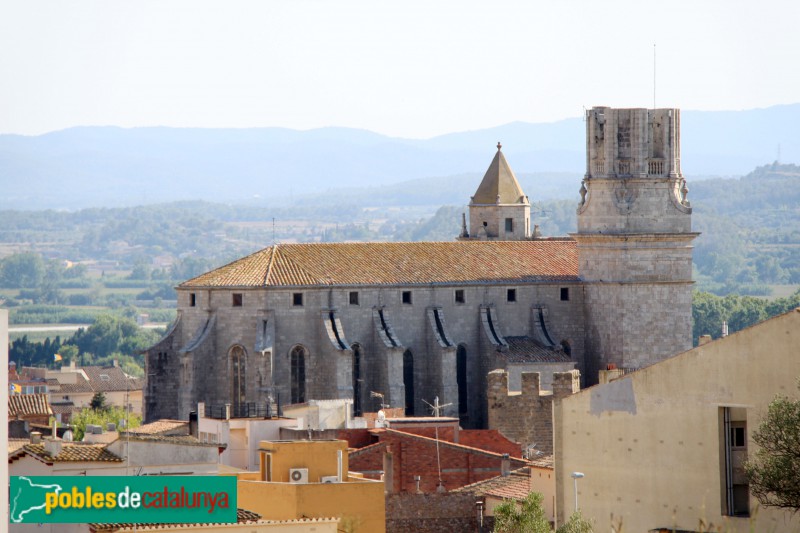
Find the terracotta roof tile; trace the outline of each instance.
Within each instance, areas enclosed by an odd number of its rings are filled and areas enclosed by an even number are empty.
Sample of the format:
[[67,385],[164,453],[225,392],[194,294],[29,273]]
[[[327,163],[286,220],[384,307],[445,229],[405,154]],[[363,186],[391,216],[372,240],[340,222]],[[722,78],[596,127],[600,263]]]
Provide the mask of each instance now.
[[530,492],[530,470],[527,466],[519,469],[511,471],[508,476],[499,476],[480,481],[454,490],[451,492],[460,492],[478,495],[488,495],[503,499],[522,500],[526,498]]
[[107,450],[105,444],[88,444],[69,442],[61,442],[62,446],[61,450],[55,457],[51,457],[45,450],[44,444],[25,444],[21,450],[41,460],[48,462],[120,462],[124,459]]
[[[173,529],[194,528],[198,526],[213,525],[213,523],[183,523],[161,524],[144,524],[122,523],[115,524],[107,523],[90,523],[89,526],[91,533],[113,533],[118,531],[157,530],[163,529],[168,530]],[[281,525],[291,525],[304,524],[312,527],[313,531],[313,524],[332,523],[336,523],[339,519],[335,517],[302,518],[282,520],[265,520],[257,513],[239,508],[237,510],[237,523],[242,524],[259,524],[276,526]]]
[[548,348],[544,346],[533,338],[524,336],[506,336],[505,339],[509,345],[509,349],[498,354],[510,362],[515,363],[541,362],[544,363],[559,363],[563,362],[568,363],[573,362],[570,357],[563,350]]
[[348,243],[286,244],[272,246],[180,284],[184,288],[204,287],[333,286],[413,285],[495,283],[531,283],[549,281],[579,281],[576,242],[567,238],[529,241],[466,242]]
[[129,432],[130,434],[143,435],[189,435],[189,422],[180,420],[161,419],[150,423],[133,428]]
[[53,416],[53,411],[49,403],[47,393],[42,393],[38,394],[13,394],[8,397],[8,414],[10,420],[18,416],[43,415]]

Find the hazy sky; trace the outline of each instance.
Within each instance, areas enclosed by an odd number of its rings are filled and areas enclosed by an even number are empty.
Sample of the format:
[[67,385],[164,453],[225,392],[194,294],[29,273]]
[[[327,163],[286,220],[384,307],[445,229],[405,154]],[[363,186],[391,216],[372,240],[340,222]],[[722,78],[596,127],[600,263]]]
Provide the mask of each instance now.
[[36,134],[78,125],[239,127],[280,126],[303,129],[325,126],[357,127],[392,135],[417,138],[498,125],[514,121],[542,122],[580,116],[583,106],[649,107],[653,105],[653,43],[657,45],[656,104],[695,110],[743,109],[800,102],[800,1],[657,1],[569,0],[500,2],[460,0],[395,1],[234,0],[38,1],[7,1],[0,14],[0,133]]

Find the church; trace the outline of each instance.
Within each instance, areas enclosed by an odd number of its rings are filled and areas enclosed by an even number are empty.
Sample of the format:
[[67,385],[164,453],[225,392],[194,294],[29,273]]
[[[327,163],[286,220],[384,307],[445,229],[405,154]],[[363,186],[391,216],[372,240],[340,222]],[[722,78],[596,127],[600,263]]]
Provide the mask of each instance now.
[[511,389],[519,388],[521,371],[541,372],[543,389],[549,388],[553,373],[579,368],[586,385],[594,384],[601,368],[637,369],[691,348],[692,248],[691,209],[680,165],[680,110],[596,107],[586,112],[586,168],[577,209],[577,232],[565,237],[542,237],[531,223],[530,204],[500,146],[469,204],[460,235],[453,242],[399,242],[276,244],[178,285],[178,317],[164,338],[146,351],[145,419],[187,419],[199,401],[211,405],[230,405],[232,416],[245,416],[270,402],[284,405],[323,399],[352,399],[354,416],[386,406],[405,408],[407,415],[424,415],[437,396],[446,416],[458,417],[465,428],[485,428],[487,416],[487,373],[498,368],[508,371]]

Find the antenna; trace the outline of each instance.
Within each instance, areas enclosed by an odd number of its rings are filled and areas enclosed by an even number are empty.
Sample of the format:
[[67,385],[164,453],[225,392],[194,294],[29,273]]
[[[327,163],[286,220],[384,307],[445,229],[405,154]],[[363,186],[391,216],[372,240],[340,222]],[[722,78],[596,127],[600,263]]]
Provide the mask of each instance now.
[[653,109],[656,109],[656,42],[653,45]]

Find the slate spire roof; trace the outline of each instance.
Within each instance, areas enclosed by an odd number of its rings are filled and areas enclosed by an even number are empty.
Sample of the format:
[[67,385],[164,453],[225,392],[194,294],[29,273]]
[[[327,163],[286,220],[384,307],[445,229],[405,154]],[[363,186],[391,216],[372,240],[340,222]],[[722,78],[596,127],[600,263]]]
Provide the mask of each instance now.
[[471,201],[471,205],[480,204],[527,204],[528,200],[523,191],[514,173],[503,154],[501,149],[502,145],[498,142],[498,149],[477,190]]

